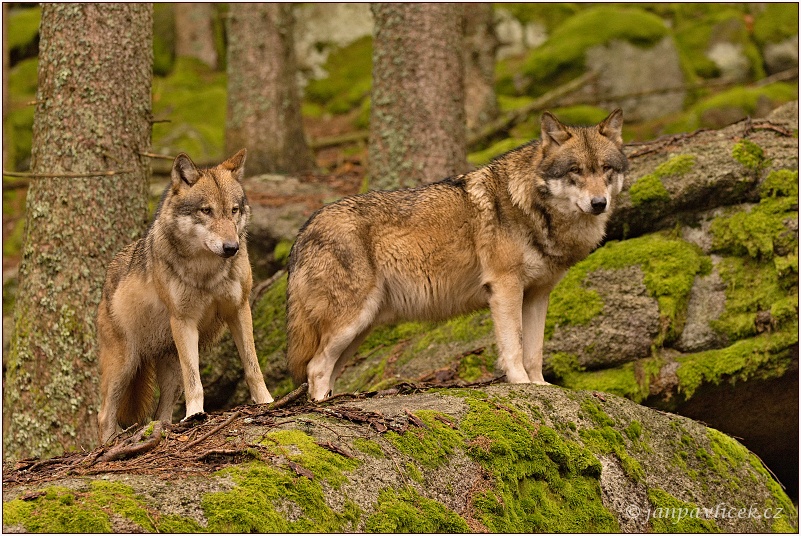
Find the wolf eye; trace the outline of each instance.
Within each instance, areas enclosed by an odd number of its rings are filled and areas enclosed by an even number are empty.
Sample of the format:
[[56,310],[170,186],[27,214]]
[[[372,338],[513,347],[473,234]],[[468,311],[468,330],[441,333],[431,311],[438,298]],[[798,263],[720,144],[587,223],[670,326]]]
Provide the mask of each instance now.
[[232,209],[232,214],[235,214],[239,212],[239,208],[238,206],[234,206]]
[[206,215],[210,215],[212,213],[212,209],[209,207],[202,207],[198,210],[202,213]]
[[580,173],[580,171],[579,167],[574,165],[569,169],[569,173],[578,174]]

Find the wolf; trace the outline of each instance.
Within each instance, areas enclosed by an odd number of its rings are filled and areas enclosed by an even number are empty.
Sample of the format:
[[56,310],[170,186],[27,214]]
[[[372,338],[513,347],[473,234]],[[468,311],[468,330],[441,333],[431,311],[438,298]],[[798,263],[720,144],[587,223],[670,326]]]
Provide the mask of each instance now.
[[171,422],[173,408],[180,393],[185,392],[187,418],[203,412],[203,392],[199,371],[199,348],[208,347],[218,340],[224,325],[229,327],[239,353],[252,400],[259,404],[272,402],[257,361],[249,302],[252,278],[246,243],[246,231],[250,210],[241,183],[247,151],[242,149],[229,159],[210,169],[198,169],[188,156],[182,152],[175,158],[171,173],[171,182],[164,190],[153,221],[145,236],[119,252],[108,267],[97,315],[99,358],[101,373],[101,407],[98,415],[99,437],[103,444],[115,435],[117,427],[146,422],[153,414],[156,386],[159,394],[155,415],[158,420]]
[[320,209],[303,225],[289,255],[287,298],[287,365],[296,382],[308,379],[310,397],[317,402],[331,395],[335,378],[374,326],[401,320],[442,320],[490,305],[499,357],[497,364],[509,382],[545,384],[542,373],[544,328],[549,294],[570,266],[585,258],[602,240],[617,194],[621,191],[628,161],[622,149],[623,112],[619,108],[598,124],[584,128],[564,125],[548,111],[541,115],[541,138],[503,154],[484,167],[425,186],[393,191],[378,191],[347,197]]

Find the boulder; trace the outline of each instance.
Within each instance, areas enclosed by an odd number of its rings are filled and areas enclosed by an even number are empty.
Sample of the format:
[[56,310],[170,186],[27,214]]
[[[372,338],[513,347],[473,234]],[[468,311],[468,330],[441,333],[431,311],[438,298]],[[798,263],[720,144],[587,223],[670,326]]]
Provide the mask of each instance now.
[[[41,463],[26,460],[4,470],[3,497],[3,532],[342,532],[501,532],[747,532],[796,531],[799,525],[795,506],[755,455],[729,436],[686,418],[655,411],[614,395],[568,390],[555,386],[499,385],[467,389],[444,389],[406,394],[398,392],[271,409],[267,406],[244,406],[231,413],[215,414],[200,425],[145,426],[130,441],[88,453],[73,453]],[[128,458],[112,460],[110,454],[124,448]]]

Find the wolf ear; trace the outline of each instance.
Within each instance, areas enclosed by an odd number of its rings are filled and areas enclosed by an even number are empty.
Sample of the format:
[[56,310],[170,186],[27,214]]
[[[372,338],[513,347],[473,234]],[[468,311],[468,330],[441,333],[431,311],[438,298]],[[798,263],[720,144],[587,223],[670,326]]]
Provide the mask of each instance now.
[[220,166],[232,172],[237,181],[241,181],[244,175],[244,167],[247,151],[244,147],[234,155],[222,163]]
[[547,148],[552,144],[557,146],[563,144],[572,136],[565,125],[561,123],[558,119],[549,112],[544,112],[541,117],[541,135],[543,148]]
[[183,184],[190,186],[194,185],[197,181],[200,174],[193,162],[185,153],[181,153],[175,158],[171,174],[172,184],[174,189],[178,189]]
[[622,138],[623,112],[620,108],[615,110],[605,119],[598,125],[599,132],[619,146],[623,145]]

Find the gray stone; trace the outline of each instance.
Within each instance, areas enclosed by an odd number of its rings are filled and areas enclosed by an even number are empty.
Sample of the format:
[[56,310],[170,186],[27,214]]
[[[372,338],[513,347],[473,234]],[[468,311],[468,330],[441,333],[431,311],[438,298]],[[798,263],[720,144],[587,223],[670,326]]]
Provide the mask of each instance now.
[[[642,48],[621,40],[614,40],[605,45],[594,46],[587,51],[586,62],[588,69],[598,73],[597,82],[587,89],[594,98],[601,101],[599,106],[609,108],[620,107],[624,109],[627,121],[642,121],[664,116],[682,110],[685,96],[684,86],[684,77],[676,47],[671,37],[666,37],[651,48]],[[673,88],[682,88],[675,91],[662,91]],[[645,95],[635,96],[642,93],[650,93]]]
[[[690,295],[685,326],[679,339],[674,346],[684,352],[695,352],[724,347],[727,342],[725,337],[715,331],[711,326],[711,322],[719,318],[725,309],[726,298],[725,291],[726,286],[715,268],[709,275],[696,277]],[[717,256],[712,256],[713,264],[717,260]]]
[[772,74],[793,68],[798,68],[799,62],[799,43],[798,34],[777,43],[770,43],[766,44],[763,50],[763,57],[768,73]]

